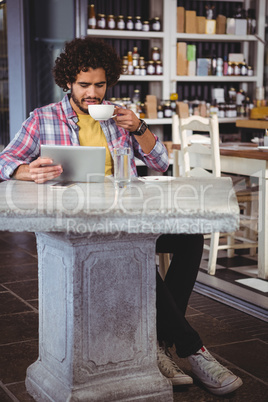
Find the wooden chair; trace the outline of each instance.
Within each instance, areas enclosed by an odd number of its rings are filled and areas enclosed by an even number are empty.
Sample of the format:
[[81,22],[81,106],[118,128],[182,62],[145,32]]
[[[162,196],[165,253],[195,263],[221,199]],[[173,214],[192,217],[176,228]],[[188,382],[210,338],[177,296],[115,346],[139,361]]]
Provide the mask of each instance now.
[[[216,115],[211,118],[205,118],[198,116],[193,116],[186,118],[181,118],[177,115],[173,115],[173,143],[180,144],[180,151],[173,149],[174,158],[173,163],[174,169],[172,174],[189,177],[191,176],[200,177],[208,176],[217,177],[221,177],[221,170],[219,144],[219,128],[218,119]],[[235,233],[214,233],[205,237],[210,239],[210,244],[204,247],[209,250],[208,273],[214,275],[216,270],[216,266],[218,250],[226,248],[228,257],[233,257],[235,249],[241,249],[252,248],[256,250],[257,246],[256,235],[257,231],[256,226],[257,219],[252,219],[252,216],[240,216],[240,226],[244,224],[247,229],[247,233],[252,232],[255,234],[255,239],[245,238],[243,233],[239,236]],[[246,203],[248,208],[252,201],[258,199],[258,194],[247,190],[236,192],[239,205]],[[160,263],[160,271],[163,275],[167,268],[167,259],[162,257],[158,260],[164,261],[164,268]],[[187,130],[207,133],[208,136],[197,134],[193,134],[190,138],[187,134]],[[220,238],[225,237],[225,243],[220,245]]]

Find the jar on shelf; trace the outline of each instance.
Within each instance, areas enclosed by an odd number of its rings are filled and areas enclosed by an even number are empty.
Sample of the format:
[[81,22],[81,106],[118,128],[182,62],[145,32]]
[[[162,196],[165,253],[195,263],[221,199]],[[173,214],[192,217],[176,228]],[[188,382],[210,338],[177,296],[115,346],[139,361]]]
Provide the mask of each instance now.
[[96,27],[96,21],[97,23],[96,19],[95,8],[94,4],[91,4],[88,9],[88,28],[91,29],[95,29]]
[[140,56],[139,59],[139,64],[142,68],[143,67],[146,65],[145,60],[143,56]]
[[133,94],[132,101],[133,103],[138,104],[140,101],[140,91],[139,89],[135,89]]
[[219,103],[218,110],[218,117],[220,118],[224,118],[225,116],[225,103]]
[[241,63],[240,66],[240,70],[241,76],[247,76],[248,72],[247,66],[245,62],[245,61]]
[[155,17],[151,19],[150,23],[150,27],[152,31],[161,31],[161,22],[159,17]]
[[232,87],[228,90],[228,94],[229,102],[232,103],[236,103],[236,92],[235,88],[232,88]]
[[106,18],[105,14],[97,14],[97,29],[105,29],[106,27]]
[[250,66],[248,66],[247,71],[247,75],[249,76],[253,76],[253,68]]
[[133,47],[133,66],[135,67],[139,65],[139,56],[138,49],[137,47]]
[[151,31],[150,30],[150,25],[148,20],[146,20],[142,22],[142,31],[147,32]]
[[221,58],[217,58],[216,73],[217,76],[223,76],[223,59]]
[[125,20],[123,15],[119,15],[117,18],[116,25],[116,29],[120,30],[124,30],[125,28]]
[[122,61],[122,73],[123,75],[127,75],[128,73],[128,56],[123,56]]
[[133,75],[134,74],[133,59],[132,51],[128,51],[128,73],[129,75]]
[[126,30],[131,31],[135,30],[134,29],[134,25],[133,18],[132,16],[128,16],[127,18],[126,25]]
[[162,75],[163,73],[163,69],[162,62],[161,60],[157,60],[155,63],[155,74],[158,75]]
[[156,61],[160,60],[160,51],[158,47],[153,47],[151,53],[151,59],[156,62]]
[[145,65],[141,66],[140,64],[140,75],[142,76],[146,76],[147,74],[147,70]]
[[134,30],[139,31],[143,30],[142,29],[142,25],[141,18],[140,16],[136,16],[134,22]]
[[159,105],[157,109],[157,118],[162,119],[164,117],[163,106],[161,105]]
[[140,72],[140,66],[139,65],[135,65],[134,68],[134,75],[137,76],[141,75]]
[[228,64],[227,75],[230,76],[234,75],[234,72],[233,63],[229,61]]
[[165,101],[164,106],[164,118],[168,118],[172,117],[172,111],[171,104],[170,100],[166,100],[168,101]]
[[147,66],[147,75],[155,75],[155,64],[153,60],[149,60],[151,61],[148,61]]
[[116,26],[115,18],[114,15],[108,15],[107,18],[107,29],[114,30]]
[[236,76],[240,76],[241,72],[240,66],[238,62],[235,62],[234,65],[234,71],[233,75]]

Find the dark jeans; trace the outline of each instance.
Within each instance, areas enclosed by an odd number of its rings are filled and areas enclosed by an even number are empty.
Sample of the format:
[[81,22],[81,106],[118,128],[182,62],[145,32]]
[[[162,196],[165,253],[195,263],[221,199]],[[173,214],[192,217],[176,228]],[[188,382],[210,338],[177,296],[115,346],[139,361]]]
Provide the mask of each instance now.
[[185,318],[185,314],[188,303],[197,275],[203,251],[203,235],[166,234],[159,237],[156,243],[156,253],[172,253],[173,257],[164,282],[157,271],[157,299],[156,303],[157,311],[157,336],[159,343],[164,342],[169,346],[175,345],[177,353],[179,357],[186,357],[193,354],[203,346],[203,344],[198,334],[190,325]]

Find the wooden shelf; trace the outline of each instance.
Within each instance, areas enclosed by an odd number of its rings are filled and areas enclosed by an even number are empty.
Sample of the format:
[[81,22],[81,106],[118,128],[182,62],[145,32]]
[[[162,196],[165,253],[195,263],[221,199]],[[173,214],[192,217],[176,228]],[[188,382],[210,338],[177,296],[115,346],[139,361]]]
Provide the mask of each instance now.
[[247,42],[251,41],[252,42],[257,41],[257,40],[256,36],[252,35],[239,35],[217,34],[193,34],[181,33],[177,33],[175,37],[179,40],[188,41],[193,41],[224,42]]
[[258,76],[176,76],[174,81],[189,82],[239,82],[256,82],[258,78],[256,77]]
[[97,37],[112,38],[128,39],[129,38],[142,39],[146,40],[151,39],[157,39],[155,38],[163,39],[164,37],[164,32],[159,32],[151,31],[147,32],[141,31],[116,30],[96,29],[87,29],[87,35],[92,35]]
[[163,75],[147,75],[143,76],[137,75],[121,75],[119,81],[158,81],[160,82],[164,80]]

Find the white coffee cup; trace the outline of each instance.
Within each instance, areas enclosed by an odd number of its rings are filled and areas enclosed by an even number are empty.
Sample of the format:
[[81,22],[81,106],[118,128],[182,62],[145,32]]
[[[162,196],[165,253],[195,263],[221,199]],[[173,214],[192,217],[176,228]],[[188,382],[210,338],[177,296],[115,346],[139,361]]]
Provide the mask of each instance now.
[[94,105],[96,104],[92,105],[88,105],[88,111],[91,117],[96,120],[107,120],[113,117],[115,117],[114,110],[114,105],[106,105],[101,104]]

